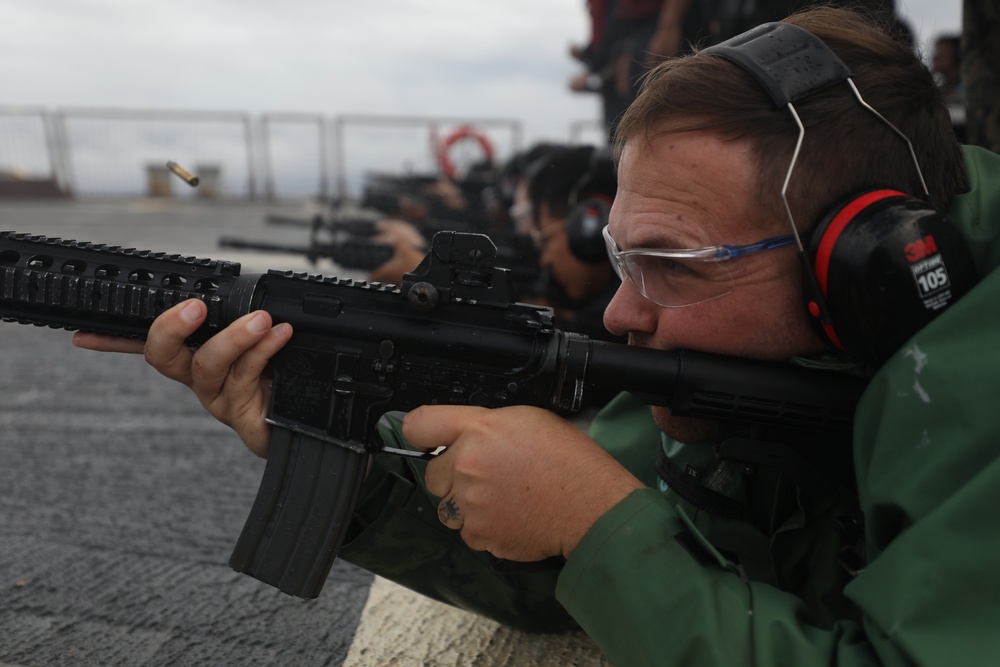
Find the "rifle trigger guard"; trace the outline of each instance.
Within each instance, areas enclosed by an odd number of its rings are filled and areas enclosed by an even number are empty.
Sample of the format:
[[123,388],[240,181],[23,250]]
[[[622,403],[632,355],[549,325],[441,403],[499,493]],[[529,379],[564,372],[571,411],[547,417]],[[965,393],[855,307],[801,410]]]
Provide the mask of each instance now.
[[437,453],[420,451],[383,446],[378,452],[384,454],[389,454],[407,458],[430,461],[437,457]]

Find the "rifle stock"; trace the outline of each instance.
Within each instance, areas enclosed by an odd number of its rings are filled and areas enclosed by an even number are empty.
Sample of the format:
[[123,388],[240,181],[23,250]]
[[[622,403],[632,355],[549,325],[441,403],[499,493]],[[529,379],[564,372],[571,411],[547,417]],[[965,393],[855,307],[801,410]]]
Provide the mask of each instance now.
[[668,406],[674,414],[709,418],[747,427],[754,437],[828,445],[849,452],[853,411],[865,384],[859,378],[793,366],[682,351],[656,351],[597,341],[554,328],[551,309],[511,301],[508,270],[495,267],[496,248],[486,235],[447,232],[436,234],[424,262],[399,287],[275,270],[263,274],[240,275],[240,264],[0,231],[0,318],[7,321],[144,339],[153,320],[166,309],[189,298],[199,298],[209,306],[209,317],[188,342],[196,347],[237,318],[256,309],[268,310],[275,322],[291,322],[295,334],[272,360],[273,382],[269,421],[273,427],[268,460],[258,493],[230,560],[231,567],[298,597],[317,597],[340,548],[359,493],[369,457],[382,451],[375,425],[384,413],[437,402],[495,407],[516,404],[576,410],[588,384],[634,392],[648,403]]

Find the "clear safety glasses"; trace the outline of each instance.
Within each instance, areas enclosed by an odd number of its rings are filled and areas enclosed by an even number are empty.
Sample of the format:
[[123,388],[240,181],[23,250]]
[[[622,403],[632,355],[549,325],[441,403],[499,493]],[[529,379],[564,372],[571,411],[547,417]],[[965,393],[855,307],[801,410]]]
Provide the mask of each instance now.
[[618,276],[623,281],[627,277],[644,297],[663,307],[676,308],[694,305],[725,296],[733,290],[733,278],[726,265],[726,261],[758,252],[796,243],[796,236],[791,234],[767,238],[752,244],[711,246],[693,249],[660,249],[638,248],[621,251],[610,234],[609,226],[604,226],[603,234],[609,257]]
[[549,238],[562,231],[566,228],[565,225],[552,225],[543,230],[533,226],[529,232],[536,250],[540,251],[544,249]]

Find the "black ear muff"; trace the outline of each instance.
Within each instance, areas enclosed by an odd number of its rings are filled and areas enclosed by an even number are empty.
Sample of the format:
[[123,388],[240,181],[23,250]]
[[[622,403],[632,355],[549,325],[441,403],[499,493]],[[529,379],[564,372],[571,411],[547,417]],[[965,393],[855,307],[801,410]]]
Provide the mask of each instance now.
[[568,215],[566,226],[570,249],[576,258],[586,263],[595,264],[608,260],[607,252],[602,233],[603,228],[607,225],[612,201],[609,197],[598,195],[591,195],[576,203]]
[[864,192],[834,208],[811,233],[808,250],[821,296],[825,303],[829,321],[822,321],[820,303],[806,291],[811,318],[824,337],[835,346],[862,362],[879,365],[948,306],[972,289],[977,280],[972,256],[960,231],[941,214],[923,201],[894,190],[883,190]]

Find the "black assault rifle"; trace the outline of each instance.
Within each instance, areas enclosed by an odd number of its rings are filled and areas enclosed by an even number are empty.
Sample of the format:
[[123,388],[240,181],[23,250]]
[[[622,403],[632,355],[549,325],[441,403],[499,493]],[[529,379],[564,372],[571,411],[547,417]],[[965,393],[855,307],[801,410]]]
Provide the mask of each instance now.
[[394,250],[391,245],[372,242],[367,238],[347,238],[322,242],[313,236],[308,245],[301,245],[274,243],[229,236],[221,236],[218,241],[219,247],[271,253],[283,253],[304,256],[314,266],[320,259],[328,259],[338,266],[345,269],[354,269],[369,272],[393,258]]
[[278,322],[292,322],[295,335],[272,361],[273,389],[268,422],[273,425],[269,457],[255,502],[230,559],[230,566],[300,598],[316,598],[337,555],[355,506],[370,454],[427,455],[382,447],[375,426],[384,413],[433,403],[468,404],[492,407],[517,404],[574,410],[590,384],[630,391],[648,403],[668,406],[674,414],[720,420],[725,434],[718,446],[724,458],[730,445],[745,450],[748,443],[797,445],[805,452],[849,460],[851,424],[864,381],[849,375],[685,351],[659,351],[597,341],[553,328],[551,309],[511,302],[506,270],[495,266],[495,247],[486,235],[438,233],[424,262],[397,287],[275,270],[259,275],[240,275],[240,264],[0,231],[0,318],[7,321],[143,339],[156,315],[188,298],[198,298],[208,305],[207,320],[188,342],[198,345],[242,315],[262,307]]
[[[326,218],[318,213],[309,218],[299,218],[277,215],[267,215],[264,220],[268,225],[307,229],[314,235],[324,231],[333,234],[346,234],[357,237],[374,237],[379,231],[378,220],[389,219],[384,216],[377,218],[362,216],[348,216],[336,214]],[[429,238],[441,231],[451,231],[465,233],[483,233],[489,235],[492,241],[499,246],[503,246],[533,248],[533,243],[529,234],[519,234],[510,230],[492,230],[470,221],[454,220],[430,220],[421,222],[406,221],[425,237]]]
[[265,222],[270,225],[306,229],[310,230],[314,234],[322,230],[337,233],[346,233],[351,235],[368,237],[373,236],[378,232],[376,221],[382,218],[375,218],[363,216],[348,216],[336,215],[328,219],[319,214],[315,214],[309,218],[301,218],[278,215],[269,215],[265,216]]
[[[393,246],[371,240],[378,232],[376,221],[363,218],[335,218],[328,220],[318,214],[309,220],[269,215],[266,219],[268,223],[309,229],[308,245],[279,243],[232,236],[221,236],[218,241],[219,247],[270,253],[283,253],[304,256],[314,266],[321,260],[330,260],[339,268],[370,272],[391,259],[394,254]],[[537,250],[529,235],[509,233],[489,233],[491,241],[496,245],[497,263],[510,270],[514,300],[526,299],[545,293]],[[475,233],[471,227],[439,230]],[[427,236],[427,228],[418,227],[418,231]]]

